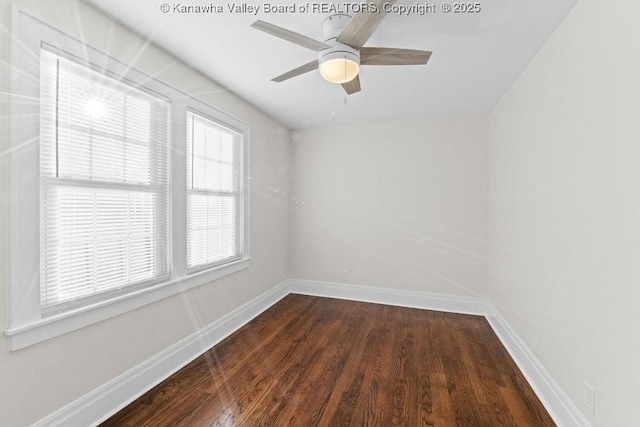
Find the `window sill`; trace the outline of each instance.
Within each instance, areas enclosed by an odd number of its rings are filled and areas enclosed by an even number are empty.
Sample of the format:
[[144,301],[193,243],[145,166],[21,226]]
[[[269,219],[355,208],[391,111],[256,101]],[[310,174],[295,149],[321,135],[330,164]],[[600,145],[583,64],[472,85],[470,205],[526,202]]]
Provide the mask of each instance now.
[[174,295],[245,269],[249,268],[251,258],[247,257],[237,261],[166,282],[98,303],[47,317],[35,322],[6,329],[3,333],[10,338],[10,350],[15,351],[104,320]]

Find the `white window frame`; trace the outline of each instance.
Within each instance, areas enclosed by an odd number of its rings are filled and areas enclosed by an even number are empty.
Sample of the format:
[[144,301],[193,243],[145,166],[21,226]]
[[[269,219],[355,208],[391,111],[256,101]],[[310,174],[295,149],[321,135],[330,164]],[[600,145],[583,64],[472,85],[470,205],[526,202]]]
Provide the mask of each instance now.
[[[169,164],[171,101],[160,94],[152,92],[147,88],[112,75],[105,75],[104,71],[94,69],[61,51],[43,44],[41,51],[41,69],[44,65],[44,55],[56,63],[56,68],[51,64],[49,69],[40,71],[41,79],[48,75],[50,86],[41,83],[41,97],[48,92],[41,100],[41,130],[40,135],[41,181],[40,185],[41,245],[40,249],[41,263],[41,303],[43,315],[58,312],[62,312],[108,298],[107,294],[116,295],[130,292],[135,287],[144,288],[151,284],[166,281],[169,273],[168,265],[169,178]],[[76,194],[94,190],[103,197],[107,194],[144,194],[159,197],[152,202],[152,230],[156,231],[152,236],[153,265],[150,277],[141,280],[117,284],[101,291],[88,292],[71,297],[57,299],[55,280],[43,273],[49,266],[61,276],[68,272],[61,269],[49,256],[61,255],[61,247],[56,245],[64,245],[59,234],[47,235],[47,224],[62,219],[46,209],[54,191],[65,189],[70,190]],[[147,101],[157,102],[161,112],[147,118],[150,135],[157,134],[163,144],[155,140],[149,144],[147,155],[149,163],[148,183],[113,179],[98,175],[91,169],[91,176],[78,176],[74,169],[64,170],[64,154],[57,149],[59,140],[64,144],[66,127],[72,128],[72,119],[65,123],[64,113],[61,118],[62,132],[59,133],[57,110],[59,94],[58,80],[66,68],[68,74],[82,73],[76,77],[83,80],[100,76],[102,85],[120,80],[112,89],[120,94],[127,91],[131,97],[142,96]],[[83,133],[89,142],[94,134],[115,138],[118,136],[94,129],[90,124],[83,123],[86,127],[74,131]],[[57,129],[48,133],[42,131],[42,126]],[[46,103],[50,114],[43,115],[43,107]],[[126,144],[126,135],[123,131],[121,143]],[[88,252],[82,250],[81,257],[90,256]],[[56,196],[55,201],[63,201],[63,196]],[[53,89],[55,84],[55,90],[42,92],[42,88]],[[120,222],[117,227],[120,232],[124,224]],[[122,273],[122,269],[113,269],[114,273]],[[68,284],[61,281],[58,285],[62,287]],[[67,81],[71,92],[73,84]],[[55,83],[51,77],[55,73]],[[57,168],[62,161],[62,169]],[[75,119],[83,120],[81,115]],[[74,222],[79,218],[72,216]],[[79,102],[76,98],[70,102]],[[45,155],[42,150],[48,148]]]
[[[249,125],[131,67],[91,47],[44,22],[27,11],[13,5],[11,63],[13,69],[11,83],[11,122],[10,179],[9,324],[3,333],[10,338],[10,349],[14,351],[129,311],[250,267],[249,242]],[[170,192],[169,231],[170,276],[168,280],[63,312],[43,316],[40,304],[40,197],[39,144],[40,49],[43,43],[105,71],[138,84],[171,100]],[[200,111],[240,133],[243,141],[244,165],[243,223],[244,251],[242,258],[230,263],[188,274],[186,260],[186,160],[184,156],[186,144],[186,109]]]
[[[240,170],[238,171],[240,178],[237,191],[231,191],[226,195],[239,201],[236,214],[239,227],[237,231],[236,242],[240,249],[240,255],[244,250],[244,235],[246,231],[243,226],[242,219],[245,215],[245,205],[242,200],[243,195],[245,191],[243,185],[247,182],[244,178],[245,173],[242,155],[243,151],[243,136],[241,130],[233,128],[218,118],[214,117],[192,108],[187,108],[187,120],[189,114],[208,121],[217,127],[232,135],[233,138],[238,138],[240,146],[234,148],[234,159],[233,164],[235,167],[237,161],[240,165]],[[218,261],[214,262],[191,266],[187,263],[188,274],[192,274],[230,261]],[[188,184],[188,177],[185,189],[188,198],[190,194],[198,194],[213,195],[216,191],[210,191],[199,189],[190,188]],[[190,143],[187,136],[186,144]],[[188,242],[188,230],[187,232],[187,244]],[[187,258],[189,249],[187,246]],[[192,168],[196,167],[192,163]]]

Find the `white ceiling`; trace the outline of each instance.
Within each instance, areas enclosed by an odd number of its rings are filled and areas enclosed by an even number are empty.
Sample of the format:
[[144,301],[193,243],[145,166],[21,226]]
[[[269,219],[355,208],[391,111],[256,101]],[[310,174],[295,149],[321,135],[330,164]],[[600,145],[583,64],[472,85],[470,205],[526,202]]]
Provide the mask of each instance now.
[[[489,113],[499,100],[573,6],[577,0],[482,0],[480,14],[441,13],[441,0],[435,2],[437,13],[406,15],[388,14],[365,46],[394,47],[428,50],[434,52],[428,64],[421,66],[364,66],[360,74],[362,91],[347,97],[340,86],[325,82],[317,72],[311,72],[281,83],[270,82],[272,78],[318,57],[314,52],[251,28],[250,23],[260,19],[322,41],[321,23],[328,13],[231,13],[227,8],[234,0],[211,2],[224,6],[224,12],[219,14],[199,14],[161,13],[160,6],[163,1],[170,5],[209,5],[209,1],[187,0],[180,2],[168,0],[87,0],[258,107],[292,129],[312,128],[345,124],[484,114]],[[307,4],[307,0],[246,1],[235,4],[261,5],[265,3],[297,6]],[[426,4],[409,0],[399,0],[398,5]]]

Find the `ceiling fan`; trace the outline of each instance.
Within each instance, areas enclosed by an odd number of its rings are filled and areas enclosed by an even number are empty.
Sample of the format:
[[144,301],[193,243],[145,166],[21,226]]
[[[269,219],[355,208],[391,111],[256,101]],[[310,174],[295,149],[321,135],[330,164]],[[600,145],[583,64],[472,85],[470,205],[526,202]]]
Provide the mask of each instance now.
[[322,78],[333,83],[341,84],[348,95],[361,91],[359,72],[361,65],[422,65],[427,63],[431,55],[429,51],[395,48],[373,47],[363,47],[366,42],[374,32],[390,8],[397,0],[376,0],[375,6],[359,12],[352,17],[344,13],[337,13],[330,16],[323,21],[322,26],[325,41],[321,42],[303,35],[260,20],[255,21],[251,26],[274,36],[318,52],[318,59],[310,62],[287,72],[272,79],[272,81],[281,82],[319,68]]

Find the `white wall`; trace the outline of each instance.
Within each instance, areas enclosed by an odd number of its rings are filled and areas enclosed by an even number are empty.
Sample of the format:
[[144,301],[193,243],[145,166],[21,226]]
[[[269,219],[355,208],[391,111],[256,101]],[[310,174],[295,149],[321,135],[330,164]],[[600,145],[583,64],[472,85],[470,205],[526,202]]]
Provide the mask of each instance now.
[[[193,95],[251,125],[251,253],[253,258],[250,269],[111,319],[19,351],[9,352],[7,338],[0,335],[0,426],[21,426],[33,423],[94,389],[273,287],[287,277],[288,203],[283,193],[288,183],[289,147],[290,133],[278,123],[152,45],[132,34],[85,4],[74,0],[39,1],[23,0],[18,3],[78,38],[114,57]],[[8,1],[2,0],[0,4],[0,110],[0,261],[0,330],[7,325],[7,275],[8,233],[7,210],[8,175],[6,166],[8,142],[8,96],[10,71],[8,51],[11,8]]]
[[292,183],[293,193],[291,221],[290,269],[292,278],[340,282],[342,271],[349,271],[351,283],[383,287],[461,295],[485,296],[486,290],[486,120],[482,118],[460,119],[361,125],[294,132],[292,147]]
[[[581,0],[490,115],[489,138],[489,297],[564,390],[595,426],[623,426],[640,425],[640,388],[640,223],[640,56],[638,52],[640,3],[628,0],[611,3],[603,0]],[[583,402],[583,383],[586,379],[596,390],[596,416],[588,415]]]

